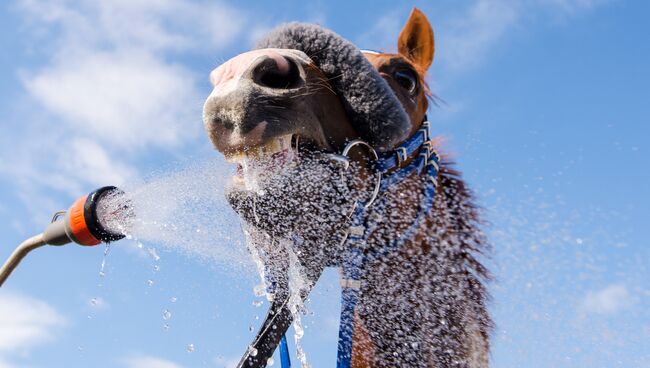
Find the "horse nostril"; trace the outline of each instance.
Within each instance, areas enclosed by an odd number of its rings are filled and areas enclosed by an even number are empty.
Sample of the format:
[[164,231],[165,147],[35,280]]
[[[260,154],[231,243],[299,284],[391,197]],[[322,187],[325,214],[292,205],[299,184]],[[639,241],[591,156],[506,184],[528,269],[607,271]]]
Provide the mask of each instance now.
[[283,57],[288,64],[288,68],[281,68],[276,60],[272,58],[268,58],[261,61],[259,65],[253,70],[253,79],[255,83],[265,87],[276,89],[289,89],[297,87],[300,81],[300,76],[299,69],[295,62],[289,58]]

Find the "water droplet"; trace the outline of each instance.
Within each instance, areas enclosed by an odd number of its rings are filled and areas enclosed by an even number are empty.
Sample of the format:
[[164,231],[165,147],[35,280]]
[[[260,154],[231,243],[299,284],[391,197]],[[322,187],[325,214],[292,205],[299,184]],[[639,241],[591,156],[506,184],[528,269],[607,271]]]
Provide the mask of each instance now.
[[583,240],[582,238],[578,238],[575,240],[578,245],[579,245],[583,244]]
[[153,286],[154,282],[152,279],[148,279],[147,281],[147,285],[149,286]]
[[266,294],[266,286],[262,284],[260,285],[256,285],[253,290],[255,296],[260,297]]
[[162,316],[164,320],[168,320],[170,319],[172,315],[170,311],[167,309],[166,308],[163,312]]
[[92,306],[96,306],[98,302],[97,299],[98,298],[92,298],[90,301],[90,302]]
[[102,261],[100,266],[100,270],[99,273],[100,277],[104,277],[106,273],[105,274],[106,259],[107,253],[105,249],[104,257]]
[[257,300],[252,302],[253,306],[258,307],[262,306],[263,302],[262,300]]
[[251,324],[248,328],[249,332],[252,332],[254,328],[253,327]]
[[274,364],[274,359],[271,357],[267,359],[267,366],[273,366]]
[[170,300],[170,302],[174,303],[178,300],[177,297],[171,297]]
[[165,324],[167,323],[163,324],[163,328],[165,331],[169,330],[170,327],[169,324]]
[[187,347],[187,349],[186,347],[187,352],[191,353],[195,351],[195,347],[193,343],[190,343]]
[[254,356],[253,357],[257,356],[258,352],[258,350],[252,346],[249,346],[249,348],[250,356]]
[[147,251],[151,257],[154,261],[159,261],[160,259],[159,254],[158,256],[157,252],[155,248],[147,248]]
[[153,267],[153,271],[156,272],[158,272],[160,270],[160,266],[158,265],[154,265]]
[[304,330],[301,328],[296,328],[296,325],[294,325],[295,331],[295,338],[297,339],[301,339],[304,335]]

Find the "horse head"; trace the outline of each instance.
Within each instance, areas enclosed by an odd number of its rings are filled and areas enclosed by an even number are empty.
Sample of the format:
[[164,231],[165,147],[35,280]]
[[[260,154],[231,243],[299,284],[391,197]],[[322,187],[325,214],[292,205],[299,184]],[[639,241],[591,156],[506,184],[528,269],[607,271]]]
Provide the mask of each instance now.
[[[341,255],[346,254],[351,215],[360,203],[371,203],[375,180],[400,170],[426,152],[425,165],[435,142],[428,134],[428,125],[423,126],[432,95],[424,78],[434,58],[434,38],[432,28],[423,13],[414,9],[398,38],[396,54],[361,50],[332,32],[317,26],[293,23],[277,28],[253,50],[234,57],[211,72],[210,79],[214,87],[204,106],[204,123],[214,146],[238,167],[227,194],[230,204],[243,219],[252,245],[251,249],[265,265],[284,270],[286,262],[273,262],[287,257],[286,248],[278,246],[278,239],[283,239],[314,282],[323,266],[342,264]],[[482,280],[488,278],[488,272],[473,256],[484,248],[478,213],[470,192],[450,163],[443,160],[437,168],[437,194],[423,221],[406,245],[378,262],[368,264],[360,287],[359,306],[355,313],[353,366],[482,367],[487,366],[488,334],[491,323],[485,307],[486,292]],[[383,193],[384,204],[375,231],[366,238],[365,249],[380,247],[410,227],[426,193],[427,178],[410,173],[394,188]],[[399,156],[398,165],[382,171],[373,166],[374,155],[390,156],[394,149],[399,155],[403,142],[410,142],[423,128],[427,131],[418,149]],[[358,140],[365,142],[347,151]]]

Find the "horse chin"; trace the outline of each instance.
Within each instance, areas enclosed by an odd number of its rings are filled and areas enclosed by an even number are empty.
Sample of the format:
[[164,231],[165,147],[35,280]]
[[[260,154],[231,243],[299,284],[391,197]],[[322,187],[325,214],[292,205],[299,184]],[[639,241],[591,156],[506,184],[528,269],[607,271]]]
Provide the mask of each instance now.
[[[338,163],[332,161],[325,153],[317,151],[304,151],[288,153],[283,149],[271,155],[255,159],[251,157],[245,161],[254,168],[242,168],[242,175],[236,175],[226,190],[226,197],[231,206],[246,223],[257,230],[279,239],[289,239],[300,245],[300,253],[330,263],[336,258],[343,231],[347,226],[348,217],[354,202],[352,194],[354,175],[348,175],[350,170],[343,171]],[[278,161],[282,161],[284,165],[277,165]]]

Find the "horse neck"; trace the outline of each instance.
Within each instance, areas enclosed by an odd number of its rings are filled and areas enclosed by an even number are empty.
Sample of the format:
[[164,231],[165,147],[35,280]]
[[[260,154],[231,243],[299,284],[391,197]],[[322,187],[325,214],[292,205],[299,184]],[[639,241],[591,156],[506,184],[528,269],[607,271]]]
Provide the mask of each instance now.
[[[456,171],[442,167],[439,179],[439,186],[433,209],[412,240],[397,251],[376,262],[370,263],[364,271],[365,277],[358,315],[365,331],[371,331],[369,338],[373,343],[372,353],[388,366],[432,367],[443,366],[456,366],[450,362],[476,362],[470,367],[481,367],[487,364],[487,334],[490,324],[484,305],[485,291],[482,284],[475,274],[481,275],[486,271],[473,259],[472,252],[484,242],[478,224],[478,217],[471,196]],[[390,193],[404,225],[413,221],[420,198],[413,193],[421,188],[422,183],[419,177],[411,177],[401,184],[405,187]],[[403,192],[410,193],[405,197],[399,195]],[[371,244],[373,248],[383,244]]]

